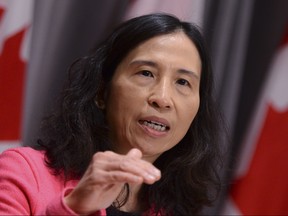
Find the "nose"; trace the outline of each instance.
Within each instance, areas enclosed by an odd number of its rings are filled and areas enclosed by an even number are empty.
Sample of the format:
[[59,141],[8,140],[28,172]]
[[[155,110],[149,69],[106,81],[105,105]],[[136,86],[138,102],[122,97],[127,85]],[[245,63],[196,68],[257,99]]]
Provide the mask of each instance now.
[[148,99],[148,103],[153,107],[157,109],[168,110],[172,108],[173,107],[172,96],[172,90],[170,85],[169,87],[168,81],[164,80],[160,82],[155,84],[155,85],[152,89]]

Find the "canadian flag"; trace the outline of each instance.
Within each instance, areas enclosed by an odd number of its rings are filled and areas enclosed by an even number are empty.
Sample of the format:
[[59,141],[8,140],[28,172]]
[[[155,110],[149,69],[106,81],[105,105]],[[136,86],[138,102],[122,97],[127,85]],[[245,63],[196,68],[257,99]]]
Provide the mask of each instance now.
[[224,210],[224,214],[231,215],[288,215],[288,117],[288,25],[287,32],[284,42],[280,47],[276,54],[270,69],[268,78],[265,84],[248,134],[244,143],[244,147],[240,157],[240,161],[235,178],[232,184],[229,201]]
[[7,148],[21,144],[22,110],[23,106],[25,74],[29,50],[29,43],[31,28],[31,24],[33,8],[33,0],[0,0],[0,152]]

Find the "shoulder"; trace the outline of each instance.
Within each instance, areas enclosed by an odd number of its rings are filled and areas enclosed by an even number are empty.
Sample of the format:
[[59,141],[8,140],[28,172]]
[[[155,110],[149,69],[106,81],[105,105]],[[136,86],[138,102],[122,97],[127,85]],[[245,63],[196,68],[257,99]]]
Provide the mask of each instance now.
[[45,163],[44,156],[45,155],[43,151],[39,151],[34,149],[30,147],[16,147],[18,148],[13,148],[5,150],[5,151],[0,154],[0,169],[2,173],[0,174],[15,172],[13,173],[22,174],[24,175],[22,176],[29,175],[30,172],[35,178],[40,174],[42,173],[46,173],[48,172],[48,168]]
[[19,147],[6,150],[0,154],[0,183],[9,185],[13,185],[18,188],[23,188],[20,190],[26,191],[27,194],[40,193],[41,191],[45,191],[50,190],[50,191],[59,190],[63,187],[64,183],[62,178],[56,177],[51,170],[46,164],[45,159],[45,152],[36,150],[30,147]]
[[3,160],[12,162],[13,161],[17,161],[22,160],[20,161],[25,161],[28,163],[33,163],[37,164],[39,162],[43,163],[44,159],[44,153],[45,152],[36,150],[30,147],[18,147],[14,148],[11,148],[6,150],[0,154],[0,159],[3,163],[4,162]]
[[25,209],[25,212],[36,212],[45,209],[48,203],[60,194],[65,185],[63,180],[52,174],[51,170],[46,166],[45,157],[45,152],[36,150],[30,147],[18,147],[6,150],[0,154],[0,215],[3,208],[12,208],[18,210]]
[[0,154],[0,156],[4,154],[5,156],[5,154],[20,155],[36,155],[41,156],[39,155],[44,155],[44,151],[42,151],[36,150],[31,147],[15,147],[13,148],[9,148],[4,151]]

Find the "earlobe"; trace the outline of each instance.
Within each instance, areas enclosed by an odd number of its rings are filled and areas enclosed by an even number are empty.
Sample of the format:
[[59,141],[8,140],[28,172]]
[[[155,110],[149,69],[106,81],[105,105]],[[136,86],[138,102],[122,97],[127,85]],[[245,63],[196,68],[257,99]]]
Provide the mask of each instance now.
[[104,100],[98,99],[96,99],[95,102],[96,106],[100,109],[104,110],[106,106],[105,107],[105,103]]
[[106,89],[105,91],[106,87],[105,89],[104,84],[102,81],[100,84],[100,86],[97,91],[97,93],[95,99],[95,103],[98,108],[102,110],[104,110],[106,107],[105,101],[106,95]]

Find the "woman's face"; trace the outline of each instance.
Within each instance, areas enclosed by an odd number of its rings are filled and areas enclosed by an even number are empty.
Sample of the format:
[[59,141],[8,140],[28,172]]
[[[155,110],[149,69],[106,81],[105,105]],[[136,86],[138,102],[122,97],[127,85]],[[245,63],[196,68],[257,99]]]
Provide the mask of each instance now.
[[187,36],[182,32],[155,37],[139,45],[128,54],[118,66],[112,79],[106,103],[107,116],[107,120],[113,134],[111,134],[115,151],[121,154],[125,154],[132,148],[137,148],[141,150],[145,159],[152,162],[164,152],[175,146],[183,138],[190,126],[198,110],[200,100],[199,93],[201,70],[201,61],[197,50],[195,46]]

